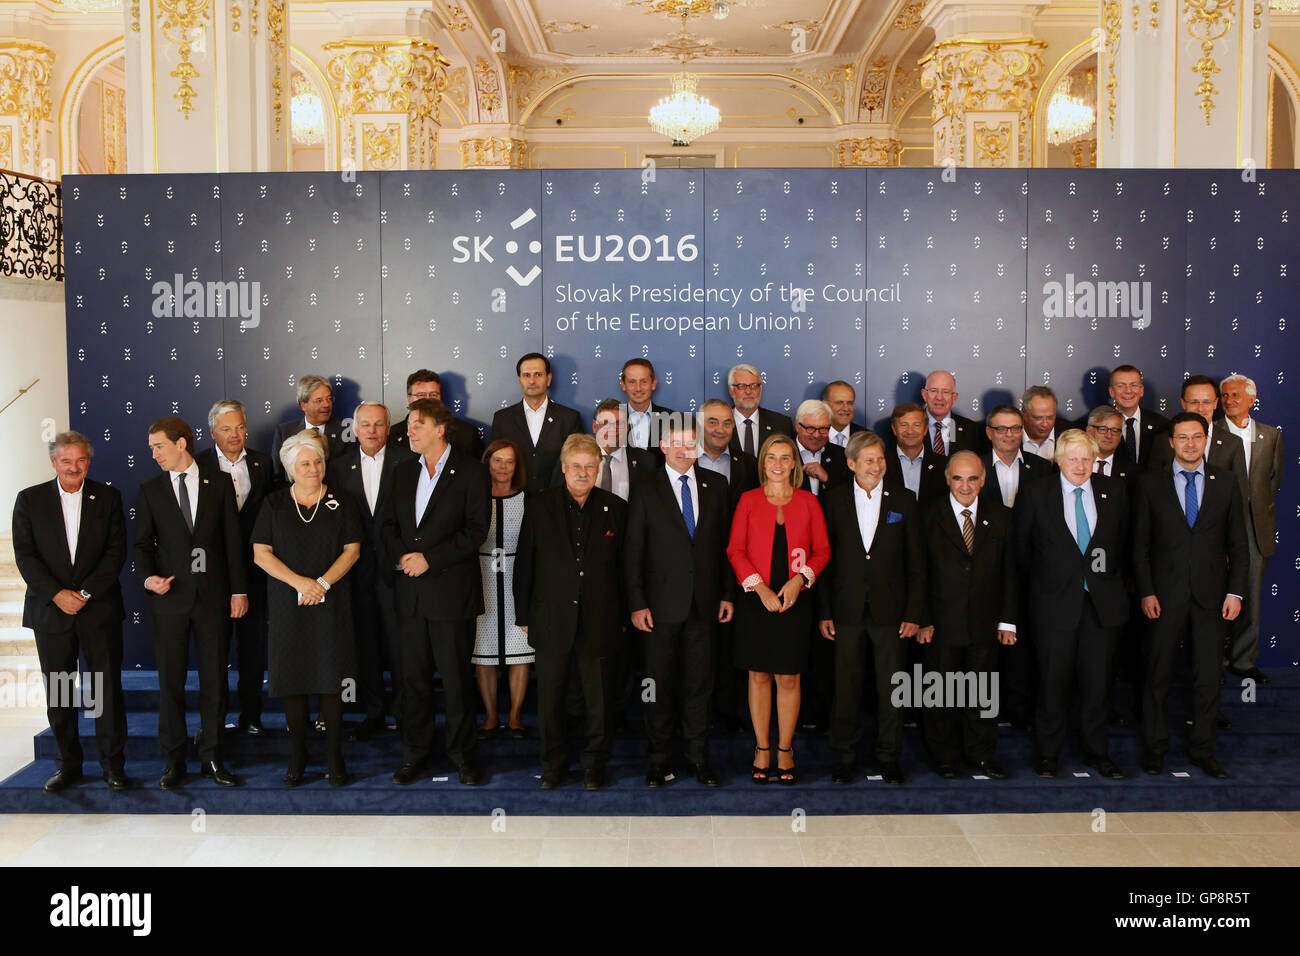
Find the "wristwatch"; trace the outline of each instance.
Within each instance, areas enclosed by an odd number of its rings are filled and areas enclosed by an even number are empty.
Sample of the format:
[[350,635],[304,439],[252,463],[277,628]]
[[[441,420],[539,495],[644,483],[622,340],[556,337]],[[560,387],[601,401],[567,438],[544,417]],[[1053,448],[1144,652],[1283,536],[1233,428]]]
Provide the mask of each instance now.
[[85,600],[89,600],[93,597],[87,590],[81,589],[78,594]]

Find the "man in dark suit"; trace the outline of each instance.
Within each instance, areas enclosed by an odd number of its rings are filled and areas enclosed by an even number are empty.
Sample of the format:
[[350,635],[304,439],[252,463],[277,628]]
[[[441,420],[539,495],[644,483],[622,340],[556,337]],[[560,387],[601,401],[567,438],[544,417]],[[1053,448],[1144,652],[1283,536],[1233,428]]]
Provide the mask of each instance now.
[[1049,462],[1054,461],[1055,442],[1062,432],[1076,426],[1058,416],[1058,400],[1053,390],[1049,386],[1035,385],[1027,388],[1022,397],[1023,428],[1022,447],[1027,454],[1033,454]]
[[[400,629],[397,622],[393,567],[385,556],[380,524],[385,506],[392,493],[394,476],[398,465],[415,457],[405,441],[397,445],[389,444],[389,414],[386,406],[376,401],[362,402],[353,413],[353,427],[357,440],[339,457],[328,462],[325,484],[331,489],[348,496],[361,514],[362,536],[360,556],[352,571],[352,606],[358,665],[358,699],[365,713],[362,723],[351,731],[349,740],[365,740],[385,727],[387,712],[399,717],[401,679],[400,656]],[[384,672],[387,668],[392,677],[392,695],[385,686]]]
[[1167,427],[1167,420],[1164,416],[1148,408],[1143,408],[1139,404],[1144,395],[1144,384],[1141,371],[1132,365],[1124,364],[1112,370],[1109,377],[1108,391],[1116,409],[1124,420],[1123,442],[1129,459],[1137,463],[1140,470],[1146,468],[1153,448],[1163,445],[1163,439],[1157,441],[1155,437]]
[[228,626],[225,618],[241,618],[249,611],[248,584],[234,485],[221,471],[202,471],[190,453],[195,438],[187,423],[175,417],[155,421],[149,428],[149,450],[163,473],[141,484],[136,502],[134,570],[151,596],[152,629],[159,684],[159,742],[167,764],[158,784],[164,790],[177,786],[184,780],[187,737],[185,717],[185,686],[191,631],[194,637],[199,685],[201,727],[199,749],[203,776],[226,788],[239,783],[220,760],[220,740],[227,683]]
[[565,485],[543,491],[529,501],[519,539],[513,581],[517,625],[527,632],[529,644],[535,649],[543,790],[562,784],[569,758],[565,692],[572,676],[581,682],[586,713],[587,744],[582,754],[585,789],[598,790],[604,785],[605,766],[612,752],[612,725],[607,701],[611,695],[610,663],[614,642],[627,640],[624,559],[627,506],[618,496],[594,486],[602,456],[594,438],[576,433],[565,440],[561,455]]
[[937,453],[925,442],[926,432],[925,410],[919,404],[908,402],[897,405],[891,414],[891,428],[894,438],[892,447],[886,454],[887,476],[891,481],[901,484],[912,492],[922,510],[934,501],[945,498],[948,492],[944,477],[947,457]]
[[980,454],[987,450],[983,433],[977,423],[952,411],[958,397],[955,378],[949,371],[937,370],[929,375],[921,392],[927,415],[925,446],[944,456],[950,455],[960,450],[970,450]]
[[856,396],[854,388],[848,383],[842,380],[837,380],[828,384],[823,390],[821,398],[832,410],[832,419],[828,441],[844,449],[851,435],[865,429],[852,420],[856,410]]
[[[601,454],[600,472],[596,483],[597,487],[615,494],[627,502],[633,485],[657,468],[656,452],[624,443],[631,432],[627,425],[626,406],[617,399],[607,398],[597,405],[591,423],[592,435],[596,438]],[[563,483],[563,474],[557,458],[550,486],[557,487]]]
[[625,362],[620,373],[620,386],[627,397],[626,407],[627,431],[626,444],[630,447],[648,451],[654,458],[657,466],[663,466],[663,458],[659,448],[661,438],[675,413],[671,409],[653,403],[653,395],[658,383],[653,363],[647,358],[632,358]]
[[688,772],[706,787],[720,784],[708,756],[707,733],[713,685],[713,637],[717,624],[732,620],[734,577],[724,555],[729,536],[730,513],[726,483],[718,474],[694,468],[696,445],[694,424],[677,420],[659,435],[665,465],[639,483],[628,503],[626,569],[628,602],[632,623],[644,636],[645,670],[654,692],[644,708],[651,764],[646,780],[648,787],[663,787],[669,774],[674,724],[680,711]]
[[1128,614],[1128,599],[1124,576],[1127,560],[1129,508],[1123,483],[1091,474],[1098,450],[1095,441],[1083,432],[1070,428],[1054,444],[1059,477],[1030,482],[1021,489],[1014,508],[1019,567],[1029,594],[1028,614],[1038,654],[1040,677],[1036,722],[1036,774],[1054,778],[1068,726],[1068,708],[1076,676],[1079,688],[1081,733],[1085,762],[1107,778],[1121,779],[1124,775],[1108,754],[1108,682],[1115,643]]
[[1261,684],[1270,683],[1270,678],[1257,667],[1262,582],[1270,558],[1276,550],[1276,524],[1275,499],[1280,490],[1284,458],[1283,437],[1279,428],[1254,420],[1250,413],[1257,399],[1257,389],[1254,381],[1243,375],[1235,374],[1227,376],[1219,385],[1225,415],[1223,420],[1229,431],[1242,441],[1247,471],[1247,494],[1244,500],[1250,561],[1246,599],[1242,613],[1233,624],[1227,655],[1229,669],[1237,676],[1250,678]]
[[862,431],[851,437],[845,453],[855,481],[832,490],[823,500],[832,558],[818,581],[819,628],[823,638],[834,642],[835,686],[829,741],[838,758],[832,779],[836,784],[852,782],[861,730],[862,690],[868,653],[874,657],[878,723],[875,757],[885,782],[899,785],[903,780],[900,764],[902,736],[901,714],[891,703],[892,676],[903,668],[907,650],[906,641],[917,634],[924,596],[925,566],[916,505],[912,496],[903,486],[885,481],[886,463],[884,443],[874,432]]
[[289,480],[280,460],[280,448],[285,439],[301,431],[309,429],[317,431],[327,442],[328,457],[335,457],[343,452],[345,445],[342,438],[342,423],[333,417],[333,402],[332,387],[327,379],[316,375],[305,375],[299,378],[297,385],[297,401],[304,416],[280,423],[276,428],[273,439],[271,456],[276,484],[288,484]]
[[1208,426],[1202,415],[1187,411],[1171,419],[1168,434],[1175,460],[1168,470],[1150,471],[1139,478],[1134,514],[1133,561],[1143,615],[1149,620],[1142,719],[1143,771],[1161,774],[1169,736],[1165,707],[1179,642],[1189,638],[1193,668],[1193,724],[1186,740],[1189,760],[1211,777],[1226,778],[1228,774],[1215,758],[1214,750],[1223,649],[1229,623],[1239,616],[1247,583],[1249,557],[1240,489],[1230,471],[1204,461]]
[[[757,464],[755,459],[731,448],[735,425],[732,407],[722,400],[714,398],[701,403],[696,416],[698,451],[696,467],[718,473],[728,482],[728,515],[734,514],[740,495],[758,486]],[[748,715],[747,692],[748,679],[734,666],[735,623],[731,620],[720,625],[717,630],[714,659],[714,709],[716,722],[732,733],[739,731]]]
[[527,353],[516,362],[516,369],[523,395],[521,402],[496,411],[492,424],[488,444],[498,439],[509,439],[521,450],[528,477],[527,493],[531,495],[550,487],[561,448],[569,435],[583,433],[582,418],[577,411],[550,400],[547,393],[552,377],[549,359],[538,353]]
[[1092,411],[1087,417],[1085,430],[1098,444],[1099,454],[1094,464],[1094,474],[1119,479],[1130,488],[1142,469],[1129,457],[1127,449],[1123,444],[1124,418],[1112,405],[1102,405]]
[[1018,598],[1013,519],[1010,511],[999,503],[981,500],[980,491],[986,477],[978,456],[971,452],[956,452],[945,466],[950,496],[929,506],[922,515],[922,534],[927,558],[925,610],[917,640],[923,647],[927,669],[945,676],[945,686],[953,686],[946,675],[963,672],[975,676],[962,706],[948,699],[943,707],[927,707],[924,714],[925,736],[940,777],[955,778],[957,758],[962,753],[976,773],[1000,780],[1008,775],[994,760],[997,735],[997,692],[992,693],[993,706],[984,712],[970,694],[976,682],[997,672],[999,646],[1015,644]]
[[395,465],[390,493],[383,505],[380,532],[387,567],[395,570],[395,604],[400,633],[401,711],[398,719],[404,746],[403,761],[392,780],[402,786],[415,781],[430,759],[435,731],[435,671],[440,676],[444,700],[446,749],[462,785],[475,786],[481,782],[475,759],[476,733],[474,722],[476,687],[472,660],[474,619],[483,611],[482,585],[478,555],[489,528],[489,488],[486,470],[479,462],[452,449],[444,436],[454,420],[443,403],[421,398],[408,407],[408,439],[412,452],[421,456]]
[[[1223,420],[1215,420],[1213,416],[1218,406],[1219,397],[1217,385],[1206,375],[1193,375],[1184,380],[1180,401],[1183,411],[1199,414],[1210,424],[1205,456],[1209,464],[1228,469],[1234,474],[1244,502],[1248,496],[1248,477],[1243,444]],[[1148,470],[1166,472],[1176,458],[1169,442],[1167,428],[1153,444],[1148,462]]]
[[819,498],[830,489],[840,484],[847,484],[852,481],[852,474],[845,461],[844,449],[828,441],[832,418],[831,408],[824,402],[817,399],[809,399],[801,403],[796,412],[796,444],[801,457],[804,475],[802,489],[810,491]]
[[[23,489],[16,498],[12,524],[15,561],[26,586],[22,625],[33,630],[47,698],[47,716],[59,750],[58,767],[44,785],[45,793],[58,793],[81,778],[83,754],[78,731],[78,710],[93,712],[103,777],[112,791],[123,791],[130,785],[123,766],[127,726],[121,679],[123,602],[118,577],[126,557],[126,531],[119,491],[87,477],[93,450],[87,437],[69,430],[49,442],[50,459],[57,479]],[[88,673],[79,676],[78,653],[85,655]],[[73,691],[74,678],[80,684],[80,694]]]
[[[1056,466],[1033,455],[1026,456],[1022,450],[1023,419],[1021,411],[1011,404],[1003,404],[995,407],[987,414],[985,432],[992,449],[981,456],[985,476],[980,495],[981,502],[1013,509],[1024,486],[1053,472]],[[1004,703],[1003,713],[1016,730],[1030,730],[1033,723],[1038,682],[1037,665],[1032,629],[1025,625],[1026,592],[1023,587],[1019,589],[1020,609],[1016,642],[999,647],[1000,680]]]
[[733,455],[742,451],[756,459],[766,439],[777,433],[795,437],[794,427],[790,418],[779,412],[760,407],[763,388],[763,380],[757,368],[749,364],[737,364],[730,369],[728,375],[728,389],[733,401],[733,419],[735,430],[730,445]]
[[[199,452],[195,457],[201,471],[216,471],[228,475],[235,491],[250,609],[243,617],[230,619],[226,636],[227,648],[221,657],[228,662],[230,642],[235,642],[238,672],[239,732],[255,737],[266,735],[261,723],[263,681],[266,669],[267,639],[266,575],[253,561],[251,537],[262,502],[274,486],[274,470],[269,456],[247,446],[246,408],[237,400],[227,399],[215,403],[209,411],[208,426],[216,446]],[[228,712],[228,683],[223,682],[222,716]]]
[[[408,375],[406,386],[406,403],[408,408],[415,400],[426,399],[442,401],[441,379],[438,373],[427,369],[420,369]],[[477,427],[465,420],[453,418],[453,425],[449,433],[449,443],[453,449],[480,461],[485,448]],[[403,420],[392,425],[389,431],[388,443],[405,451],[410,451],[407,439],[407,421]]]

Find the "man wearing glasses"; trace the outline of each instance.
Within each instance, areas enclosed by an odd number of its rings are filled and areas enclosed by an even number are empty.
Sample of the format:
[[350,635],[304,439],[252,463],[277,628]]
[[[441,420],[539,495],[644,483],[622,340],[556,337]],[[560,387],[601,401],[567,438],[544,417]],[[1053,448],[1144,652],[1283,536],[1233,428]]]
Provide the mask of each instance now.
[[1022,487],[1027,482],[1050,473],[1053,465],[1033,455],[1026,457],[1022,450],[1023,421],[1021,412],[1012,405],[1004,404],[993,408],[986,418],[986,434],[993,448],[982,456],[986,477],[981,493],[985,499],[997,501],[1009,508],[1013,508]]
[[1094,473],[1123,480],[1130,485],[1139,473],[1139,467],[1130,459],[1122,441],[1124,430],[1124,418],[1113,406],[1103,405],[1093,410],[1088,417],[1086,431],[1098,444],[1100,453],[1094,465]]
[[958,397],[955,378],[949,371],[936,370],[927,377],[925,386],[921,390],[927,413],[926,447],[943,456],[948,456],[960,450],[969,450],[981,455],[986,449],[986,443],[976,423],[952,411]]
[[832,414],[830,407],[823,400],[809,399],[800,404],[796,413],[797,443],[803,464],[804,480],[801,487],[819,497],[830,487],[851,481],[851,474],[846,463],[843,449],[828,442]]
[[[408,408],[413,402],[423,399],[442,401],[440,374],[428,369],[420,369],[410,374],[407,379],[406,392],[406,403]],[[478,429],[468,421],[453,418],[453,425],[447,437],[447,441],[455,451],[472,457],[476,460],[481,458],[484,448]],[[407,421],[404,420],[392,426],[387,441],[387,445],[409,450],[407,436]]]
[[[1213,417],[1219,402],[1219,392],[1216,383],[1206,375],[1192,375],[1184,381],[1181,394],[1181,404],[1184,411],[1198,414],[1210,424],[1205,450],[1206,461],[1217,467],[1230,469],[1234,473],[1244,500],[1248,493],[1246,460],[1241,439],[1234,435],[1223,420],[1215,421]],[[1168,440],[1170,434],[1167,430],[1152,450],[1148,464],[1149,471],[1168,470],[1175,458],[1175,452]]]
[[759,407],[763,389],[763,383],[760,373],[753,365],[739,364],[732,367],[728,374],[728,388],[733,401],[733,416],[735,430],[729,446],[733,453],[742,451],[755,458],[764,441],[773,434],[779,433],[795,438],[794,426],[789,417],[779,412]]

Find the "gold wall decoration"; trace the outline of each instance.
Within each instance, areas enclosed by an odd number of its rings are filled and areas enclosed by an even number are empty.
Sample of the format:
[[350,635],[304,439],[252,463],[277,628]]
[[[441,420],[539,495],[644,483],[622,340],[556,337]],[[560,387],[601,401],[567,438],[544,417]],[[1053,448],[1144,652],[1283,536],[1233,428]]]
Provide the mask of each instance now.
[[180,102],[178,110],[187,120],[195,108],[193,102],[198,95],[190,82],[200,76],[191,59],[195,41],[205,37],[211,11],[209,0],[156,0],[162,13],[160,31],[165,39],[176,45],[179,62],[169,75],[179,80],[178,90],[172,97]]
[[335,91],[340,133],[340,157],[352,157],[361,164],[368,155],[363,148],[358,157],[358,145],[354,140],[353,117],[369,114],[405,114],[408,118],[408,168],[435,168],[440,100],[448,85],[447,68],[451,63],[440,53],[437,45],[415,37],[400,37],[391,39],[360,39],[326,42],[323,49],[333,52],[327,71]]
[[1092,168],[1097,166],[1097,140],[1093,138],[1074,140],[1069,147],[1074,168]]
[[903,31],[910,31],[916,28],[921,22],[923,10],[925,6],[924,0],[910,0],[896,16],[892,24],[893,29]]
[[575,21],[565,21],[547,20],[542,25],[542,29],[544,33],[567,34],[581,33],[595,28],[595,26]]
[[975,151],[975,165],[979,167],[996,168],[1008,168],[1011,164],[1013,125],[1010,121],[1000,121],[991,123],[980,120],[973,122],[972,135]]
[[890,96],[891,109],[896,111],[901,109],[912,96],[920,90],[919,70],[908,70],[900,65],[894,72],[893,77]]
[[133,0],[130,6],[131,24],[131,30],[136,33],[140,33],[140,5],[139,0]]
[[274,69],[272,82],[273,96],[273,107],[275,118],[275,132],[280,133],[283,114],[285,77],[285,62],[287,58],[286,32],[287,0],[267,0],[267,25],[272,57],[274,61]]
[[499,77],[496,71],[486,58],[479,56],[476,60],[474,70],[475,85],[477,90],[478,108],[483,112],[493,112],[501,106],[502,101]]
[[573,68],[547,68],[508,63],[506,73],[507,90],[517,108],[522,111],[527,108],[542,87],[573,72]]
[[[13,119],[9,125],[11,140],[6,168],[35,175],[39,173],[41,156],[40,141],[42,123],[50,118],[51,110],[49,87],[50,72],[56,57],[50,47],[41,42],[22,39],[0,39],[0,116]],[[19,141],[12,141],[16,132]]]
[[836,165],[840,167],[883,166],[898,166],[902,149],[902,142],[895,138],[872,137],[870,136],[845,139],[836,141],[835,148]]
[[461,32],[470,30],[472,26],[469,16],[461,6],[455,2],[447,2],[446,7],[448,24],[451,29]]
[[401,159],[401,123],[392,122],[381,127],[375,123],[361,123],[363,160],[361,168],[365,170],[391,170],[398,167]]
[[521,138],[492,136],[467,138],[462,140],[460,145],[463,168],[480,167],[492,167],[522,169],[526,168],[527,142]]
[[13,169],[15,165],[13,158],[13,131],[11,127],[7,126],[0,126],[0,165],[7,169]]
[[458,106],[462,111],[468,109],[468,67],[460,67],[449,72],[447,86],[444,96]]
[[251,31],[254,36],[257,36],[259,32],[259,26],[258,21],[259,11],[258,6],[259,0],[250,0],[250,14],[249,18]]
[[1117,88],[1116,65],[1121,37],[1121,17],[1119,3],[1115,0],[1106,0],[1102,9],[1103,28],[1107,61],[1107,77],[1106,84],[1108,117],[1112,135],[1114,134],[1115,115],[1117,106]]
[[843,108],[846,97],[846,85],[852,81],[852,64],[842,64],[842,65],[821,70],[806,70],[796,67],[789,68],[790,73],[804,78],[820,89],[837,108]]
[[235,33],[240,32],[240,26],[239,19],[241,15],[241,11],[237,3],[232,2],[230,7],[231,27],[231,31]]
[[1158,30],[1159,26],[1159,21],[1158,17],[1159,9],[1159,4],[1158,0],[1151,0],[1150,5],[1150,10],[1151,16],[1149,22],[1152,30]]
[[1185,12],[1188,32],[1193,38],[1201,41],[1201,56],[1191,69],[1202,77],[1194,93],[1201,98],[1201,108],[1204,112],[1206,125],[1210,125],[1212,112],[1216,107],[1213,97],[1220,92],[1211,77],[1221,72],[1213,56],[1215,41],[1225,36],[1232,28],[1231,9],[1235,0],[1186,0]]
[[862,111],[875,112],[884,108],[889,75],[888,57],[882,55],[875,62],[864,74],[862,93],[860,104]]
[[1263,13],[1263,4],[1260,2],[1255,2],[1253,6],[1253,28],[1257,30],[1261,28],[1262,24],[1261,18]]
[[972,154],[966,150],[966,114],[972,111],[1015,114],[1017,127],[1018,161],[1028,163],[1030,155],[1029,136],[1036,82],[1043,69],[1042,51],[1047,43],[1030,37],[1009,40],[982,41],[965,38],[938,42],[920,63],[922,88],[932,93],[932,123],[936,132],[946,128],[945,140],[950,151],[940,152],[936,141],[935,157],[945,158],[950,155],[958,165],[965,165]]
[[126,123],[126,111],[125,90],[105,82],[101,84],[101,119],[102,153],[105,165],[104,172],[110,174],[127,172],[125,127]]

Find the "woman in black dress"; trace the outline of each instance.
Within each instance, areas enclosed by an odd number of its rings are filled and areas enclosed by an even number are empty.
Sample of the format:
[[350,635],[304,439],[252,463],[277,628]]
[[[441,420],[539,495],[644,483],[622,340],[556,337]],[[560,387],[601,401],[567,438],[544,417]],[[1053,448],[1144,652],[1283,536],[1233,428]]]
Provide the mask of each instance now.
[[321,715],[327,726],[329,784],[339,787],[349,782],[342,754],[342,687],[344,680],[355,680],[356,669],[349,582],[344,577],[360,555],[361,517],[344,496],[331,493],[322,481],[325,469],[320,443],[310,436],[296,435],[286,440],[280,450],[281,463],[293,484],[266,497],[252,535],[255,563],[268,574],[269,644],[269,694],[285,699],[286,716],[293,739],[293,753],[283,782],[292,788],[302,783],[307,763],[308,694],[321,695]]

